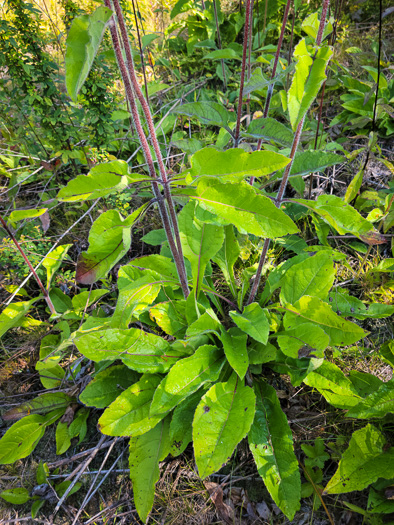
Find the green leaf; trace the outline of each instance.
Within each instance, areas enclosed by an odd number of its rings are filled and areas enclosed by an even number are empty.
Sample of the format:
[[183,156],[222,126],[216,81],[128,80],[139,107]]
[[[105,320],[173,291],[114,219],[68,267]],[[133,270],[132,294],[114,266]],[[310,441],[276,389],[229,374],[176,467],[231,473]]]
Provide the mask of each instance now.
[[104,289],[95,289],[97,290],[85,291],[80,293],[72,297],[72,306],[75,311],[82,311],[89,307],[94,303],[100,299],[103,295],[108,294],[108,290]]
[[63,188],[58,192],[57,199],[64,202],[76,202],[95,199],[114,193],[119,192],[126,188],[129,182],[127,177],[128,173],[128,163],[122,160],[116,160],[96,165],[90,171],[88,175],[80,175],[73,179]]
[[333,312],[329,305],[316,297],[303,296],[293,305],[287,305],[287,311],[284,317],[284,324],[286,331],[300,324],[307,322],[312,322],[320,326],[330,337],[330,344],[337,346],[346,346],[354,343],[367,335],[367,333],[357,325],[349,321],[343,319]]
[[210,59],[214,60],[223,59],[234,59],[241,60],[242,56],[233,49],[229,48],[224,48],[226,49],[221,49],[215,50],[209,53],[202,58],[206,59]]
[[248,81],[244,84],[243,97],[245,97],[249,94],[254,91],[261,90],[268,86],[273,84],[272,80],[266,78],[261,68],[257,68],[252,74]]
[[[137,258],[130,261],[129,265],[154,271],[158,274],[164,279],[171,280],[178,282],[179,280],[175,264],[170,258],[161,255],[155,254],[151,255]],[[125,268],[123,266],[123,271]]]
[[130,454],[129,459],[130,477],[133,483],[134,503],[140,518],[144,524],[153,505],[155,490],[155,486],[160,477],[159,462],[163,460],[168,455],[170,446],[169,431],[169,418],[165,418],[155,427],[145,434],[130,439]]
[[49,209],[46,208],[42,208],[44,209],[35,209],[19,210],[15,210],[11,212],[7,219],[9,222],[14,223],[25,219],[34,218],[38,217],[42,215]]
[[263,151],[247,152],[239,148],[234,148],[223,151],[216,150],[215,148],[207,147],[194,154],[191,159],[191,166],[186,181],[191,184],[201,177],[220,178],[221,181],[237,182],[248,176],[261,177],[268,175],[286,166],[291,160],[281,154],[270,151]]
[[186,332],[186,336],[190,337],[211,332],[218,332],[220,328],[221,324],[214,312],[210,312],[206,311],[195,321],[189,326]]
[[[302,24],[302,28],[304,32],[308,35],[314,40],[316,40],[320,24],[319,15],[320,13],[316,12],[311,14],[305,18]],[[328,20],[324,27],[322,41],[332,32],[333,28],[332,24],[330,20]]]
[[106,369],[96,375],[92,381],[88,384],[79,397],[80,402],[88,406],[92,406],[98,408],[105,408],[111,404],[118,396],[120,390],[125,390],[133,384],[137,382],[139,377],[138,374],[132,371],[124,365],[117,365]]
[[213,382],[217,380],[221,370],[225,361],[222,351],[215,347],[210,345],[204,345],[199,347],[193,355],[177,362],[162,381],[155,392],[150,410],[150,415],[163,414],[171,410],[207,382]]
[[319,358],[324,356],[324,350],[328,347],[330,340],[329,336],[325,333],[323,329],[318,326],[311,323],[303,323],[290,330],[281,331],[276,334],[277,335],[278,345],[284,354],[293,358],[298,359],[304,357],[309,357],[313,356]]
[[228,461],[237,445],[247,434],[253,422],[255,411],[255,395],[252,389],[243,385],[234,373],[226,383],[216,383],[202,398],[196,410],[193,422],[193,437],[195,456],[200,477],[203,478],[219,470]]
[[255,387],[255,391],[257,399],[255,417],[249,435],[249,445],[255,461],[258,471],[275,503],[290,520],[294,519],[295,512],[300,509],[301,483],[297,459],[294,452],[292,434],[285,415],[282,410],[274,388],[260,380]]
[[10,329],[18,325],[19,321],[25,316],[30,309],[33,304],[39,299],[35,298],[29,301],[23,301],[15,303],[12,303],[4,309],[0,315],[0,338]]
[[301,121],[317,95],[323,82],[327,79],[325,71],[328,63],[332,55],[332,50],[327,46],[320,47],[315,54],[313,59],[308,52],[305,39],[302,39],[295,48],[294,55],[297,60],[296,68],[292,83],[289,89],[287,99],[290,121],[294,132]]
[[150,407],[154,393],[161,380],[161,376],[144,374],[138,382],[134,384],[121,393],[117,398],[104,412],[99,421],[99,429],[104,434],[112,436],[138,436],[143,434],[154,428],[165,415],[150,415]]
[[326,461],[330,459],[330,455],[325,452],[325,447],[324,442],[322,438],[316,438],[313,445],[301,444],[301,448],[308,458],[305,459],[305,465],[312,468],[317,467],[322,470]]
[[112,329],[84,334],[74,341],[79,351],[87,358],[99,362],[105,360],[114,360],[119,359],[127,366],[133,370],[143,373],[164,373],[172,367],[182,354],[178,351],[171,349],[169,342],[159,336],[134,328],[126,330]]
[[344,198],[345,203],[349,203],[356,197],[360,190],[362,183],[363,179],[364,171],[363,169],[360,169],[350,183],[347,189]]
[[197,118],[202,124],[214,126],[219,126],[227,128],[232,121],[233,123],[236,119],[235,113],[227,111],[220,103],[204,101],[205,102],[196,102],[183,104],[183,105],[172,110],[173,113]]
[[45,500],[38,499],[33,502],[31,508],[31,515],[32,519],[35,519],[38,513],[41,508],[45,503]]
[[[290,171],[290,176],[292,177],[303,176],[313,172],[323,172],[328,167],[338,164],[344,163],[344,157],[335,153],[312,150],[296,153],[296,155]],[[283,175],[283,170],[273,177],[273,179],[280,179]]]
[[331,254],[324,251],[322,251],[298,264],[291,266],[285,273],[281,280],[281,287],[280,299],[283,304],[289,303],[293,304],[299,300],[302,296],[307,295],[325,299],[334,282],[336,272],[335,271]]
[[36,474],[36,478],[37,484],[42,484],[47,482],[47,477],[49,474],[49,468],[46,462],[41,461],[38,466],[37,469]]
[[185,450],[187,446],[192,440],[192,425],[195,411],[202,397],[206,390],[200,389],[188,397],[175,408],[172,417],[170,425],[170,453],[175,457],[180,455]]
[[238,375],[241,380],[243,379],[247,371],[249,364],[247,348],[247,336],[243,331],[235,327],[233,327],[226,331],[222,328],[220,338],[223,344],[224,351],[228,361],[231,366]]
[[233,311],[229,312],[230,316],[238,327],[239,328],[254,339],[265,345],[268,341],[269,327],[269,323],[264,310],[256,303],[252,303],[245,307],[242,313],[240,313]]
[[379,378],[372,374],[355,370],[351,370],[349,373],[349,378],[360,396],[365,398],[367,396],[377,391],[384,383]]
[[179,339],[184,337],[187,326],[185,315],[185,301],[181,300],[179,301],[171,301],[155,304],[149,311],[150,316],[164,332]]
[[201,222],[195,216],[195,210],[196,204],[191,201],[184,207],[179,215],[178,223],[179,223],[180,236],[184,255],[190,262],[192,268],[193,282],[195,297],[198,297],[206,267],[211,258],[216,254],[223,244],[224,238],[223,228],[218,226]]
[[112,11],[104,6],[99,6],[92,15],[84,15],[74,18],[67,38],[67,45],[65,61],[66,67],[66,87],[71,98],[75,103],[77,100],[77,96],[88,75],[96,55],[106,28],[107,23],[112,15]]
[[22,487],[18,488],[9,489],[5,490],[0,493],[0,497],[6,501],[13,504],[23,504],[32,499],[29,494],[28,489]]
[[53,277],[59,268],[62,262],[66,256],[69,249],[72,245],[70,244],[64,244],[66,245],[61,245],[57,247],[50,253],[46,256],[42,262],[42,264],[47,271],[47,288],[49,289],[51,281]]
[[373,426],[369,424],[367,426],[354,432],[350,441],[348,449],[343,453],[341,461],[339,462],[338,469],[325,488],[324,493],[331,494],[341,494],[356,491],[361,491],[379,478],[390,479],[394,477],[394,446],[385,451],[385,445],[386,441],[383,435]]
[[352,417],[360,419],[365,419],[375,417],[383,417],[390,413],[394,413],[394,380],[392,379],[382,384],[376,391],[371,393],[357,405],[351,408],[346,415],[348,417]]
[[291,233],[296,233],[298,229],[291,219],[268,198],[260,194],[251,186],[245,182],[234,184],[228,183],[224,184],[219,181],[207,181],[203,179],[197,187],[197,196],[193,196],[203,208],[217,215],[215,219],[217,223],[224,225],[233,224],[242,232],[251,233],[258,236],[272,238],[279,237]]
[[18,419],[27,415],[34,414],[45,414],[57,409],[65,408],[71,404],[75,399],[62,392],[54,392],[40,395],[28,402],[22,404],[4,413],[2,417],[7,421]]
[[62,411],[54,411],[45,416],[36,414],[25,417],[15,423],[9,428],[5,434],[0,440],[0,464],[10,464],[29,455],[34,449],[44,434],[46,426],[62,415]]
[[373,229],[373,225],[365,219],[353,208],[344,202],[341,198],[334,195],[320,195],[316,201],[309,201],[301,199],[294,199],[294,201],[311,209],[319,215],[329,224],[342,235],[348,233],[350,233],[358,236],[366,233]]
[[177,16],[177,15],[186,11],[189,9],[189,5],[190,0],[178,0],[172,9],[170,15],[171,20]]
[[338,408],[350,408],[358,404],[360,400],[360,397],[357,391],[351,382],[337,366],[332,363],[325,361],[318,369],[312,372],[304,379],[304,383],[318,390],[325,398],[329,403]]
[[76,279],[83,284],[92,284],[98,280],[106,276],[115,264],[126,254],[130,247],[131,243],[131,227],[147,205],[145,204],[139,208],[125,220],[123,218],[117,210],[110,210],[99,216],[92,226],[89,235],[89,248],[87,252],[83,252],[78,258],[76,275]]
[[71,444],[71,438],[68,431],[68,423],[60,421],[57,426],[56,431],[56,455],[60,455],[66,452],[69,448]]
[[242,133],[243,136],[257,138],[275,142],[286,147],[290,147],[293,142],[294,135],[293,131],[280,122],[273,118],[257,118],[250,123],[246,133]]
[[232,225],[229,225],[224,227],[225,239],[221,248],[212,259],[214,263],[218,265],[222,272],[231,290],[234,297],[236,296],[236,286],[234,274],[234,265],[238,258],[241,252],[238,242],[234,233],[234,229]]

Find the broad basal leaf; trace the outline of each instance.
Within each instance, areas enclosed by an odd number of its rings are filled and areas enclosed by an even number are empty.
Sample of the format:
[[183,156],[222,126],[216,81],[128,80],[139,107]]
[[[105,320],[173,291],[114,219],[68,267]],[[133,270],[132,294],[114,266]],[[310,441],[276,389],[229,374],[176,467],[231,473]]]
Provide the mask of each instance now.
[[206,393],[206,388],[201,388],[193,394],[188,397],[174,409],[170,425],[170,453],[175,457],[181,454],[192,440],[192,425],[195,411],[202,397]]
[[12,489],[7,489],[1,492],[0,497],[6,501],[14,505],[23,504],[32,499],[30,496],[29,490],[23,487],[17,487]]
[[239,148],[235,148],[224,151],[219,151],[214,148],[207,147],[194,154],[191,159],[191,168],[188,173],[187,182],[191,183],[201,177],[219,178],[223,181],[239,181],[248,176],[261,177],[268,175],[286,166],[291,160],[281,154],[270,151],[263,151],[247,152]]
[[348,409],[358,404],[361,399],[356,389],[351,382],[338,367],[329,361],[325,361],[318,369],[312,372],[304,379],[304,383],[317,389],[326,399],[329,403],[338,408]]
[[293,305],[287,305],[287,311],[284,317],[284,325],[286,330],[289,330],[300,324],[307,322],[312,322],[318,325],[329,335],[331,345],[344,346],[352,344],[368,334],[356,324],[346,320],[335,314],[329,305],[317,297],[303,296]]
[[273,141],[286,147],[290,147],[293,141],[294,135],[293,131],[280,122],[273,118],[259,118],[252,121],[248,127],[247,132],[241,134],[244,136],[267,140],[268,141]]
[[231,310],[230,316],[238,327],[240,329],[257,341],[263,344],[267,344],[269,331],[269,321],[263,309],[256,303],[252,303],[244,308],[242,314]]
[[5,412],[1,417],[6,421],[8,421],[21,418],[31,414],[46,414],[54,410],[63,408],[65,410],[75,399],[62,392],[55,392],[51,393],[47,393],[40,395],[28,402],[22,404],[12,409]]
[[285,415],[282,410],[274,388],[261,381],[256,384],[255,390],[256,396],[256,414],[249,435],[249,445],[257,466],[258,471],[276,504],[291,521],[300,507],[301,485],[298,462],[294,452],[292,434]]
[[134,501],[137,511],[144,524],[153,505],[155,490],[155,486],[160,477],[159,462],[163,460],[168,455],[170,443],[169,436],[169,418],[165,418],[155,427],[145,434],[130,439],[130,451],[129,460],[130,476],[133,485]]
[[99,428],[103,434],[114,436],[138,436],[144,434],[157,425],[164,416],[166,411],[163,411],[164,415],[158,416],[150,416],[150,407],[154,393],[161,380],[161,376],[150,374],[144,374],[138,382],[124,390],[104,412],[99,421]]
[[39,299],[37,298],[28,301],[24,301],[12,303],[4,309],[0,315],[0,338],[11,328],[18,325],[18,324],[28,312],[33,304]]
[[[327,167],[342,163],[343,164],[345,160],[343,156],[330,152],[310,150],[309,151],[299,152],[296,155],[290,171],[290,176],[293,177],[306,175],[313,172],[323,172]],[[279,179],[283,176],[284,170],[280,170],[272,179]]]
[[316,201],[309,201],[301,199],[295,199],[295,201],[310,208],[324,219],[329,224],[342,235],[347,233],[351,233],[358,236],[366,233],[372,229],[373,225],[365,219],[352,207],[344,202],[341,198],[334,195],[320,195]]
[[172,111],[174,113],[197,118],[201,123],[206,125],[221,126],[228,128],[229,124],[236,119],[235,113],[227,111],[221,104],[215,102],[206,101],[202,102],[196,102],[183,104],[182,106],[178,107]]
[[104,6],[100,6],[90,15],[84,15],[74,18],[67,38],[67,44],[65,61],[66,63],[66,85],[68,93],[75,103],[77,100],[77,96],[88,75],[96,55],[108,22],[112,14],[111,10]]
[[95,282],[106,275],[115,264],[126,254],[130,247],[131,243],[131,236],[130,229],[141,213],[146,208],[146,204],[137,209],[125,221],[117,210],[110,210],[102,214],[94,223],[89,234],[89,248],[87,252],[82,252],[78,259],[76,275],[76,279],[83,284],[91,284]]
[[295,359],[312,356],[317,358],[324,357],[324,351],[328,346],[330,341],[329,337],[323,329],[316,325],[311,323],[303,323],[290,330],[280,331],[276,334],[279,347],[285,355],[289,356]]
[[92,406],[98,408],[105,408],[111,404],[118,397],[119,393],[138,381],[139,375],[123,365],[117,365],[106,369],[98,373],[82,392],[78,399],[87,406]]
[[46,256],[42,262],[43,267],[47,269],[47,289],[49,289],[51,281],[54,275],[59,268],[67,253],[69,249],[72,245],[70,244],[64,244],[66,245],[61,245],[57,247],[51,252]]
[[193,196],[203,208],[216,215],[216,222],[223,225],[232,224],[242,231],[264,237],[274,238],[298,231],[293,221],[268,198],[260,194],[251,186],[245,182],[234,184],[229,183],[225,184],[218,181],[210,181],[202,180],[199,184],[197,190],[197,196]]
[[313,296],[325,299],[334,282],[335,276],[335,271],[331,254],[328,252],[323,251],[299,263],[294,265],[289,268],[281,279],[281,288],[280,299],[283,304],[289,303],[293,304],[305,295]]
[[126,330],[112,329],[88,333],[79,337],[74,341],[79,351],[87,358],[98,362],[104,360],[113,360],[120,359],[127,366],[133,370],[144,373],[162,373],[168,370],[184,354],[171,348],[169,342],[159,336],[134,328]]
[[236,287],[234,275],[234,265],[238,258],[241,252],[238,242],[234,233],[234,229],[232,225],[229,225],[224,228],[225,236],[224,242],[221,248],[213,258],[212,260],[219,266],[235,298],[236,295]]
[[371,393],[357,405],[350,409],[347,414],[347,417],[352,417],[360,419],[365,419],[375,417],[383,417],[390,413],[394,413],[394,380],[392,379],[387,382],[382,384],[376,391]]
[[222,327],[220,338],[223,344],[223,348],[229,363],[234,370],[242,380],[246,374],[249,364],[247,348],[247,335],[240,328],[232,327],[226,332]]
[[221,324],[215,313],[212,311],[206,311],[187,328],[186,335],[189,337],[212,332],[219,332]]
[[387,451],[385,445],[386,441],[383,435],[373,426],[369,424],[366,427],[354,432],[350,441],[348,449],[344,452],[340,461],[336,472],[327,485],[324,492],[330,494],[340,494],[352,492],[356,490],[361,491],[379,478],[390,479],[394,477],[394,447],[390,447]]
[[75,202],[99,198],[122,190],[128,186],[128,163],[122,160],[115,160],[109,162],[96,165],[90,171],[88,175],[80,175],[73,179],[63,188],[58,192],[57,199],[64,202]]
[[170,301],[156,304],[148,310],[151,318],[155,320],[155,321],[162,330],[169,335],[182,339],[184,337],[187,325],[185,314],[185,300],[180,300],[176,301]]
[[194,215],[196,204],[192,201],[185,206],[179,215],[179,224],[180,236],[184,255],[190,262],[192,269],[194,291],[197,298],[198,296],[204,276],[206,267],[211,258],[216,254],[223,244],[224,238],[223,228],[216,225],[204,223],[198,220]]
[[201,387],[205,382],[213,382],[217,380],[221,370],[225,361],[222,351],[211,345],[203,345],[196,350],[195,354],[179,361],[173,366],[167,375],[162,381],[155,392],[150,411],[150,415],[162,414],[171,410],[182,401]]
[[196,410],[193,422],[193,441],[196,461],[200,477],[203,478],[219,470],[230,458],[237,444],[247,435],[253,421],[255,412],[255,395],[252,389],[243,385],[234,373],[226,383],[218,383],[212,386],[208,392],[203,396]]

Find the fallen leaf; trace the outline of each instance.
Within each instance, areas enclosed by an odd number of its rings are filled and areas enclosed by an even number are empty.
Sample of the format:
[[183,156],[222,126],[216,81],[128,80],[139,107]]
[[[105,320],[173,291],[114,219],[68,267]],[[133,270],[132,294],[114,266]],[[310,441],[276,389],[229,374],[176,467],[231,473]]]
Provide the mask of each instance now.
[[208,492],[213,503],[214,503],[217,514],[219,518],[229,525],[233,525],[234,521],[234,512],[229,505],[225,504],[223,500],[223,491],[221,486],[216,483],[208,481],[204,481],[204,485]]

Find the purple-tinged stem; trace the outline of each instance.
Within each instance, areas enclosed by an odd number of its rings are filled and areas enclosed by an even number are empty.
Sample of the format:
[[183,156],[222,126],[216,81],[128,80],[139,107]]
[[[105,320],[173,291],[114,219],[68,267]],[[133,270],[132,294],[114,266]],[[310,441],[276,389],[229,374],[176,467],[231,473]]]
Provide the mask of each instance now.
[[144,79],[145,91],[147,103],[149,104],[148,87],[147,82],[145,65],[142,47],[142,43],[139,29],[137,17],[134,0],[132,0],[132,4],[135,22],[136,28],[139,47],[140,57],[141,63]]
[[238,147],[239,138],[240,130],[240,125],[242,110],[242,105],[244,84],[245,76],[247,51],[249,38],[249,29],[251,13],[251,0],[246,0],[245,19],[244,33],[243,50],[241,71],[241,75],[239,97],[238,104],[237,117],[236,128],[234,136],[234,146]]
[[56,314],[55,308],[50,298],[49,294],[36,272],[22,248],[5,221],[0,214],[0,220],[1,224],[19,251],[28,266],[34,277],[43,294],[49,308],[52,314]]
[[[157,179],[154,163],[146,136],[142,127],[128,71],[125,63],[123,57],[120,43],[114,20],[112,17],[109,26],[114,50],[118,63],[125,89],[127,99],[130,106],[134,124],[142,147],[152,181],[152,190],[157,200],[163,224],[174,260],[177,268],[183,292],[186,298],[189,293],[186,272],[184,268],[184,261],[178,252],[171,229],[171,226],[164,200],[159,189]],[[110,0],[104,0],[107,7],[111,9]]]

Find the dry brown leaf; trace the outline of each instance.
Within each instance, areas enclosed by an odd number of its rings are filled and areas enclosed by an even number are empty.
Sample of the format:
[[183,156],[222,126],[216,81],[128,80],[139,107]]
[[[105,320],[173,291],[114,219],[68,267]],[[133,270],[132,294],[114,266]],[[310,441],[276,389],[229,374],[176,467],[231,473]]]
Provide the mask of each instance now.
[[213,503],[214,503],[217,514],[219,518],[229,525],[234,525],[234,513],[233,509],[223,501],[223,492],[222,488],[219,484],[212,482],[208,481],[204,481],[204,485],[208,492]]

